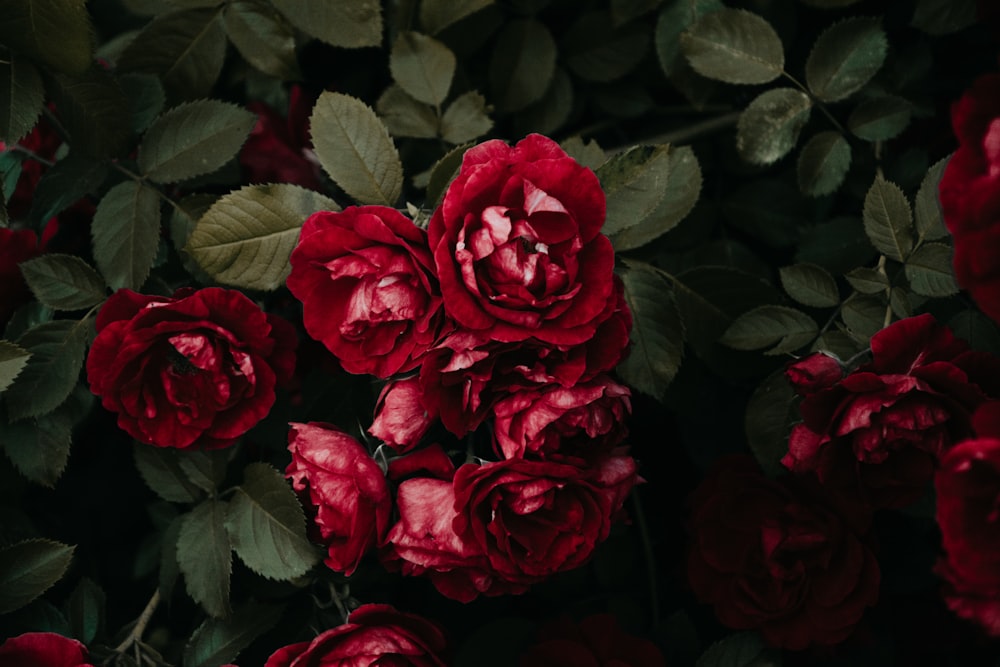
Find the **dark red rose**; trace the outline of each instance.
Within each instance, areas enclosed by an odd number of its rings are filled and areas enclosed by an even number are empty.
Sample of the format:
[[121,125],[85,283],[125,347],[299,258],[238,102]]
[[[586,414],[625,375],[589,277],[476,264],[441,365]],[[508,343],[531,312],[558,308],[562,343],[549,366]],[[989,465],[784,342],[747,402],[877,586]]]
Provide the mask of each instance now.
[[0,645],[0,664],[12,667],[92,667],[86,647],[77,640],[49,632],[29,632],[8,639]]
[[548,623],[539,629],[537,643],[520,656],[519,667],[665,667],[666,661],[658,647],[651,641],[628,634],[621,629],[615,617],[610,614],[601,614],[588,617],[577,623],[566,617]]
[[790,365],[786,370],[786,376],[798,393],[804,396],[832,386],[844,377],[844,368],[838,360],[824,353],[816,353],[802,359]]
[[333,425],[313,422],[308,424],[292,423],[289,435],[289,449],[293,459],[284,472],[292,481],[295,490],[308,497],[310,505],[315,508],[314,524],[318,529],[320,542],[328,548],[325,562],[331,569],[349,575],[353,573],[366,553],[380,542],[388,527],[392,507],[389,489],[384,473],[362,444]]
[[309,117],[315,98],[304,93],[300,86],[291,87],[287,118],[266,104],[255,102],[249,104],[247,108],[257,114],[257,122],[240,153],[239,161],[248,183],[291,183],[315,190],[321,189],[318,160],[312,150],[309,134]]
[[123,288],[112,295],[99,311],[96,322],[97,335],[87,357],[87,374],[92,392],[101,397],[104,408],[118,413],[118,426],[141,442],[163,447],[211,449],[228,446],[267,415],[275,399],[275,385],[289,380],[294,369],[295,330],[287,321],[264,312],[239,291],[216,288],[178,290],[172,298],[139,294]]
[[388,462],[387,478],[395,482],[416,475],[450,481],[454,478],[455,466],[451,459],[439,443],[434,443],[427,446],[419,448],[405,455],[393,457]]
[[407,378],[388,383],[381,392],[376,405],[374,422],[369,429],[369,433],[384,442],[398,453],[402,454],[415,448],[436,418],[435,414],[429,413],[423,404],[419,380],[415,375]]
[[599,232],[605,217],[605,198],[596,174],[571,159],[554,141],[540,135],[530,135],[513,147],[494,139],[466,151],[459,172],[429,222],[428,233],[447,313],[463,327],[483,332],[496,341],[515,342],[532,338],[555,345],[576,345],[593,337],[598,325],[608,317],[607,306],[613,295],[612,271],[614,256],[610,241]]
[[444,667],[447,663],[448,644],[443,629],[434,622],[416,615],[401,612],[386,604],[366,604],[354,610],[344,624],[321,633],[311,641],[290,645],[278,650],[268,658],[265,667],[366,667],[380,665],[423,667]]
[[488,558],[491,568],[508,581],[527,584],[536,583],[556,573],[574,569],[589,560],[595,547],[606,538],[628,492],[638,481],[634,459],[627,456],[612,455],[585,468],[555,462],[512,459],[491,463],[462,465],[456,472],[454,482],[456,516],[452,526],[462,540],[471,544]]
[[763,476],[750,458],[739,457],[722,461],[712,469],[691,497],[690,544],[687,575],[694,594],[704,603],[712,605],[720,621],[729,628],[757,630],[770,645],[799,651],[814,643],[826,645],[840,643],[850,635],[866,609],[877,601],[880,572],[874,555],[849,528],[843,519],[817,495],[819,490],[805,486],[809,480],[786,477],[771,481]]
[[288,289],[303,303],[303,321],[309,335],[324,344],[340,361],[346,371],[357,374],[371,374],[383,378],[415,368],[426,351],[436,342],[441,326],[441,301],[424,232],[395,209],[379,206],[348,207],[342,212],[323,211],[312,215],[305,221],[298,244],[291,254],[292,271],[287,280]]
[[[816,375],[804,385],[795,385],[805,397],[799,406],[803,421],[793,427],[783,464],[796,473],[814,472],[822,483],[873,507],[901,507],[914,501],[927,490],[938,458],[954,443],[971,435],[971,416],[977,406],[1000,391],[1000,359],[974,350],[927,314],[898,321],[875,335],[871,340],[872,360],[841,379],[833,372]],[[791,365],[787,375],[794,385],[807,375],[808,369],[817,365],[813,356]]]
[[605,376],[566,388],[557,384],[548,384],[516,392],[498,401],[493,408],[495,416],[493,432],[497,446],[505,458],[526,457],[551,458],[554,454],[592,458],[596,455],[605,454],[622,442],[627,432],[623,422],[631,409],[629,389]]

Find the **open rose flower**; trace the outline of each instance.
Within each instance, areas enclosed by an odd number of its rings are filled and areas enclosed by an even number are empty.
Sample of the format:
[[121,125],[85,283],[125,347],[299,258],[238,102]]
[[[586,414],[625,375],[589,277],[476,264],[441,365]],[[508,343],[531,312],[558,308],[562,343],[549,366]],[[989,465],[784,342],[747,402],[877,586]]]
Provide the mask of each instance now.
[[487,332],[492,339],[506,343],[532,338],[552,344],[579,344],[591,338],[601,322],[609,316],[607,306],[613,295],[612,269],[614,258],[611,242],[599,232],[605,217],[605,197],[595,174],[568,156],[554,141],[539,135],[529,135],[512,147],[498,140],[488,141],[465,152],[459,172],[429,222],[428,233],[447,313],[464,328]]
[[436,418],[436,414],[429,413],[423,403],[419,380],[415,375],[407,378],[391,382],[384,387],[378,399],[373,423],[368,432],[380,439],[398,453],[403,454],[415,448]]
[[275,315],[267,314],[240,292],[218,288],[197,290],[179,290],[172,298],[139,294],[127,289],[118,290],[102,307],[96,319],[97,335],[91,347],[86,365],[91,391],[100,397],[104,407],[118,414],[118,426],[140,441],[162,447],[187,448],[216,448],[228,446],[266,415],[275,401],[275,383],[286,382],[293,374],[296,337],[293,326]]
[[309,335],[324,344],[340,361],[346,371],[357,374],[370,374],[384,378],[416,367],[427,350],[437,339],[442,322],[441,303],[424,232],[395,209],[379,206],[348,207],[342,212],[323,211],[312,215],[304,223],[298,244],[291,254],[292,271],[287,280],[288,289],[303,303],[303,322]]
[[310,505],[315,508],[314,524],[320,533],[318,541],[327,546],[326,564],[332,569],[349,575],[354,572],[364,555],[380,541],[387,529],[391,510],[391,498],[384,473],[365,448],[351,436],[327,423],[291,424],[288,446],[293,459],[285,471],[295,490],[308,497]]
[[366,667],[378,665],[390,665],[402,667],[443,667],[448,664],[448,644],[442,628],[432,621],[416,615],[401,612],[386,604],[366,604],[354,610],[344,624],[321,633],[311,641],[297,643],[281,648],[268,658],[265,667]]
[[666,667],[665,657],[653,642],[627,633],[621,629],[616,618],[608,613],[588,617],[577,623],[566,617],[544,624],[538,631],[538,642],[522,654],[519,660],[519,667]]
[[801,480],[789,477],[771,480],[764,477],[748,457],[722,461],[706,477],[691,497],[691,545],[688,561],[688,579],[697,599],[713,606],[721,623],[734,629],[759,631],[768,644],[797,651],[813,644],[832,645],[843,641],[851,634],[867,608],[877,601],[880,572],[875,556],[836,512]]
[[0,665],[8,665],[12,667],[92,667],[94,663],[90,663],[87,649],[80,641],[50,632],[28,632],[8,639],[0,645]]
[[873,507],[901,507],[919,498],[928,488],[937,460],[951,445],[971,434],[971,415],[980,404],[1000,391],[1000,358],[974,351],[928,314],[895,322],[871,338],[872,361],[842,378],[834,360],[814,355],[792,365],[786,375],[804,396],[799,408],[803,419],[791,432],[788,451],[781,463],[796,473],[814,472],[822,483]]

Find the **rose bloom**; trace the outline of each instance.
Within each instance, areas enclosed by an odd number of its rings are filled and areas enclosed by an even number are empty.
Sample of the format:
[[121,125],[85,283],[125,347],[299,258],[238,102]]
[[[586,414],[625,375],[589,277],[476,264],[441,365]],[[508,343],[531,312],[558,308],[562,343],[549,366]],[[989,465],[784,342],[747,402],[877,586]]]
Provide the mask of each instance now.
[[342,212],[323,211],[312,215],[304,223],[298,244],[291,254],[292,271],[287,280],[288,289],[303,303],[303,321],[309,335],[324,344],[340,361],[346,371],[357,374],[371,374],[383,378],[415,368],[428,348],[436,342],[441,326],[441,303],[424,232],[395,209],[381,206],[348,207]]
[[443,629],[432,621],[413,614],[403,613],[386,604],[366,604],[354,610],[344,624],[321,633],[312,640],[290,645],[280,649],[268,658],[265,667],[365,667],[379,665],[426,667],[442,667],[447,664],[448,645]]
[[513,147],[494,139],[466,151],[461,168],[429,222],[428,233],[447,313],[464,328],[486,332],[495,341],[514,342],[533,338],[550,344],[575,345],[590,339],[607,314],[608,301],[612,301],[614,252],[609,240],[599,232],[605,217],[605,198],[596,175],[569,157],[554,141],[540,135],[529,135]]
[[315,508],[314,524],[319,532],[318,541],[328,547],[325,562],[331,569],[349,575],[354,572],[364,555],[382,539],[388,526],[391,509],[391,497],[384,473],[365,448],[351,436],[328,424],[316,423],[301,424],[293,423],[289,435],[289,449],[293,459],[285,470],[295,490],[308,498],[310,506]]
[[945,556],[935,570],[946,579],[945,600],[950,609],[961,617],[978,622],[990,635],[1000,637],[1000,403],[988,403],[977,412],[975,423],[978,437],[958,444],[945,454],[935,478],[937,506],[937,521],[940,528]]
[[438,416],[428,412],[423,403],[419,380],[415,375],[407,378],[388,383],[381,392],[376,405],[374,422],[369,429],[369,433],[382,441],[399,454],[408,452],[415,448]]
[[771,480],[764,477],[749,457],[735,457],[721,461],[711,470],[690,498],[690,548],[688,560],[688,580],[698,600],[712,605],[721,623],[737,630],[757,630],[770,645],[799,651],[812,644],[832,645],[843,641],[851,634],[866,609],[877,601],[880,571],[874,554],[855,535],[843,519],[804,484],[810,481],[787,477]]
[[520,656],[519,667],[665,667],[666,661],[658,647],[651,641],[628,634],[621,629],[615,617],[609,614],[601,614],[588,617],[577,623],[566,617],[547,623],[539,629],[537,642]]
[[0,664],[15,667],[92,667],[85,645],[75,639],[49,632],[29,632],[8,639],[0,645]]
[[178,290],[172,298],[139,294],[123,288],[112,295],[99,311],[96,322],[97,335],[91,347],[86,365],[91,391],[101,397],[103,407],[118,414],[118,426],[141,442],[163,447],[211,449],[228,446],[266,415],[275,401],[275,384],[289,380],[294,370],[295,331],[289,323],[263,311],[239,291],[216,288]]
[[319,176],[319,163],[312,150],[309,135],[309,118],[315,98],[304,93],[300,85],[291,86],[287,118],[262,102],[251,102],[247,108],[257,114],[257,121],[239,155],[239,161],[248,183],[291,183],[315,190],[320,190],[322,186]]
[[901,507],[919,498],[927,489],[938,458],[954,443],[971,434],[971,415],[980,404],[1000,391],[1000,359],[974,350],[927,314],[894,322],[871,338],[872,360],[843,378],[833,367],[837,361],[823,355],[808,357],[790,366],[786,375],[803,397],[799,407],[803,421],[793,427],[783,464],[796,473],[814,472],[822,483],[872,507]]

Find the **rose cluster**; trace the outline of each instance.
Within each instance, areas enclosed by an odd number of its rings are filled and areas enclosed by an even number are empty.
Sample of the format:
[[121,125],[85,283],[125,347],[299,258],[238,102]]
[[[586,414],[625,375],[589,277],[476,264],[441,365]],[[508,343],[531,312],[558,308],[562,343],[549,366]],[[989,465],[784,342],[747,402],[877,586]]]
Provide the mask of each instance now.
[[426,575],[443,594],[457,600],[522,591],[554,573],[581,566],[608,534],[629,490],[638,480],[635,463],[623,446],[631,392],[609,375],[627,350],[631,321],[620,281],[613,275],[614,251],[601,230],[605,213],[604,194],[594,173],[578,164],[549,139],[532,134],[514,146],[492,140],[466,151],[460,170],[424,230],[394,208],[363,206],[314,214],[304,223],[286,285],[302,303],[304,329],[333,353],[346,371],[386,379],[369,432],[381,441],[391,489],[381,469],[358,441],[329,424],[295,424],[289,438],[293,461],[286,472],[314,510],[318,539],[327,546],[329,567],[350,573],[364,554],[376,545],[383,562],[407,575]]

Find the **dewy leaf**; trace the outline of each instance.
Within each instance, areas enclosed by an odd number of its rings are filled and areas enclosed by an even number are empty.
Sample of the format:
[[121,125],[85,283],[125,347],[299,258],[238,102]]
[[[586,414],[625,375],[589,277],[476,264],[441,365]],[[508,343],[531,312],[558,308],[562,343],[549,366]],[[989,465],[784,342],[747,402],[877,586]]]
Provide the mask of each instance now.
[[82,577],[65,605],[74,636],[85,644],[90,644],[97,635],[104,623],[106,596],[102,588],[90,578]]
[[922,240],[932,240],[942,238],[948,235],[948,231],[944,224],[941,208],[938,197],[938,186],[949,158],[944,158],[931,166],[921,183],[915,199],[915,218],[918,237]]
[[280,606],[251,603],[235,611],[230,618],[223,619],[208,618],[195,630],[184,649],[183,658],[183,667],[214,667],[231,662],[258,637],[276,625],[283,611]]
[[166,112],[155,121],[146,133],[138,150],[138,165],[145,175],[155,182],[168,183],[179,181],[215,171],[236,155],[256,122],[256,114],[231,104],[216,100],[200,100],[180,105]]
[[0,340],[0,392],[5,391],[13,382],[23,369],[31,356],[29,351],[7,340]]
[[306,535],[304,514],[300,503],[290,485],[280,472],[265,463],[252,463],[244,471],[244,482],[233,496],[226,517],[226,527],[236,553],[250,569],[267,578],[277,580],[291,580],[304,574],[319,561],[319,554]]
[[383,24],[381,3],[376,0],[337,0],[333,3],[329,0],[272,0],[272,4],[287,17],[294,26],[309,35],[334,46],[349,48],[376,46],[381,45]]
[[910,25],[926,33],[933,35],[942,35],[956,32],[974,24],[977,18],[977,0],[917,0],[915,9]]
[[41,595],[59,580],[66,572],[72,560],[74,547],[46,539],[28,539],[0,549],[0,614],[8,613],[24,606]]
[[38,182],[32,198],[30,217],[31,221],[40,226],[88,194],[95,191],[103,184],[108,172],[108,164],[104,161],[92,159],[82,155],[70,153],[47,170]]
[[391,83],[377,100],[375,110],[393,137],[434,138],[438,136],[440,131],[438,117],[433,107],[412,98],[399,86]]
[[783,47],[780,39],[771,25],[763,18],[747,10],[726,8],[703,16],[681,35],[680,42],[682,52],[695,71],[704,76],[729,83],[742,84],[761,84],[769,82],[781,75],[784,67]]
[[49,253],[19,264],[19,268],[33,294],[43,304],[56,310],[78,310],[88,308],[104,300],[106,293],[104,282],[100,275],[82,259],[73,255]]
[[909,124],[913,106],[905,99],[895,96],[888,95],[868,99],[862,102],[851,114],[848,120],[848,128],[857,136],[868,141],[878,141],[890,139],[900,134]]
[[851,150],[847,140],[836,131],[823,131],[812,137],[805,145],[799,155],[797,166],[797,178],[800,191],[807,196],[818,197],[830,194],[836,191],[843,182],[851,164]]
[[290,271],[289,257],[299,237],[300,229],[306,217],[320,210],[339,210],[337,204],[325,196],[293,184],[248,185],[217,200],[199,220],[189,238],[185,250],[208,274],[221,283],[249,289],[273,290],[283,285]]
[[41,76],[32,63],[17,55],[9,54],[6,62],[0,62],[0,141],[10,144],[17,142],[33,128],[42,110],[45,92]]
[[780,278],[783,287],[792,299],[804,305],[821,308],[834,307],[840,303],[840,297],[836,282],[832,275],[822,267],[812,264],[805,263],[784,267],[779,270]]
[[621,276],[625,287],[625,297],[633,317],[633,328],[630,336],[632,347],[629,356],[618,366],[617,371],[623,380],[640,391],[661,400],[680,367],[684,351],[684,332],[677,306],[670,296],[670,285],[652,266],[640,262],[628,261]]
[[611,236],[631,225],[641,221],[653,211],[664,197],[670,168],[670,147],[666,145],[653,146],[637,146],[614,156],[598,168],[596,172],[606,196],[607,208],[606,218],[602,231],[605,235]]
[[833,102],[845,99],[862,88],[881,68],[887,53],[888,41],[876,18],[850,18],[837,23],[824,30],[815,43],[806,62],[806,82],[811,92],[824,102]]
[[655,48],[659,62],[665,74],[669,76],[673,74],[681,55],[680,46],[680,35],[685,30],[701,16],[725,8],[720,0],[674,0],[662,9],[659,15],[654,33]]
[[112,289],[125,288],[139,290],[149,274],[155,259],[160,236],[160,201],[156,190],[134,181],[125,181],[110,189],[98,204],[91,227],[95,263]]
[[560,52],[570,70],[582,79],[603,82],[615,80],[623,76],[638,65],[647,53],[651,36],[648,27],[638,22],[624,25],[615,25],[609,12],[603,11],[587,12],[571,25],[563,37]]
[[790,413],[796,394],[784,375],[783,368],[772,374],[761,383],[753,393],[748,401],[745,414],[744,425],[748,445],[762,469],[769,476],[776,476],[785,470],[780,461],[788,450],[788,436],[793,419]]
[[500,109],[506,112],[518,111],[541,99],[548,89],[556,71],[557,48],[549,29],[542,23],[534,19],[516,19],[507,23],[497,38],[497,45],[491,58],[489,72],[492,98]]
[[794,148],[801,130],[809,119],[812,103],[808,95],[793,88],[778,88],[764,92],[752,101],[740,115],[737,128],[737,149],[741,156],[750,163],[763,165],[772,164],[783,157]]
[[776,305],[762,305],[739,316],[722,335],[719,342],[735,349],[744,350],[756,350],[773,345],[775,346],[763,353],[767,355],[778,355],[794,352],[811,342],[819,332],[819,328],[814,319],[797,309]]
[[421,0],[419,14],[420,22],[426,32],[433,35],[456,22],[493,4],[493,0]]
[[10,421],[16,421],[24,418],[44,415],[52,411],[65,401],[76,384],[80,369],[83,363],[86,344],[93,327],[91,318],[82,321],[60,320],[43,323],[32,328],[18,339],[17,344],[32,354],[26,366],[14,381],[5,395]]
[[70,451],[73,422],[69,417],[67,409],[62,406],[38,419],[27,419],[8,425],[4,424],[0,425],[0,439],[3,443],[4,452],[18,471],[26,478],[33,482],[48,488],[54,488],[68,461]]
[[199,488],[190,481],[180,465],[178,450],[158,447],[136,442],[133,447],[134,460],[140,475],[148,486],[162,498],[170,502],[193,503],[201,499],[204,495]]
[[226,4],[223,16],[224,25],[229,38],[240,53],[251,65],[266,74],[283,79],[297,79],[301,77],[295,47],[295,32],[283,16],[266,4],[243,0]]
[[130,129],[129,114],[129,102],[117,81],[110,73],[96,65],[80,75],[57,75],[52,77],[51,95],[59,117],[69,133],[70,144],[76,152],[99,158],[118,156],[126,147]]
[[389,65],[391,74],[394,80],[405,92],[418,101],[437,106],[445,100],[450,89],[456,66],[456,57],[446,45],[430,37],[414,32],[400,32],[391,50]]
[[60,72],[71,74],[80,74],[91,65],[93,46],[91,21],[85,5],[85,0],[5,0],[0,18],[0,42],[16,52],[20,52]]
[[403,172],[401,161],[386,128],[371,109],[358,99],[339,93],[323,92],[317,101],[310,118],[310,131],[315,151],[322,167],[347,194],[362,204],[394,205],[402,194]]
[[203,502],[183,517],[178,537],[176,553],[179,567],[184,576],[187,593],[213,617],[227,617],[230,613],[229,593],[232,564],[231,546],[224,522],[227,509],[226,502],[210,499]]
[[935,297],[945,297],[957,294],[959,290],[952,267],[952,250],[948,245],[941,243],[928,243],[918,248],[907,260],[905,266],[905,273],[913,292],[922,296]]
[[485,98],[477,91],[468,91],[453,100],[443,114],[441,121],[441,136],[447,142],[453,144],[460,144],[475,140],[488,132],[493,127],[493,122],[487,113],[491,109],[486,104]]
[[878,176],[866,196],[863,211],[863,218],[865,231],[874,247],[889,258],[901,262],[905,261],[913,247],[913,224],[910,206],[903,192],[897,185]]

